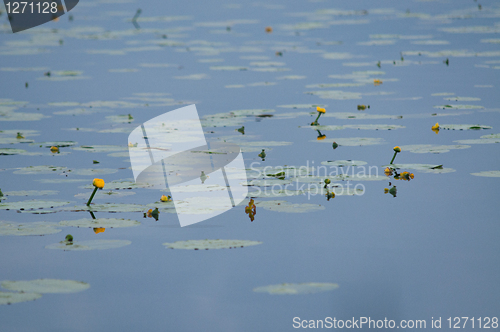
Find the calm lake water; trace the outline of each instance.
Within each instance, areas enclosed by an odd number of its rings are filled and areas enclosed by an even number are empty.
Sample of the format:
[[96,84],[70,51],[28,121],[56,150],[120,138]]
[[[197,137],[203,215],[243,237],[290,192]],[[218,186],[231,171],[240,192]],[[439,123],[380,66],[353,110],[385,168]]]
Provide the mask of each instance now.
[[[264,1],[84,1],[60,19],[20,33],[11,33],[4,7],[0,8],[0,187],[4,195],[0,205],[0,280],[74,279],[91,285],[87,290],[71,293],[45,293],[36,300],[0,306],[0,331],[294,331],[294,320],[356,319],[425,320],[427,330],[441,316],[443,330],[449,328],[447,318],[464,317],[488,318],[499,317],[500,231],[498,208],[500,120],[500,4],[494,0],[392,1]],[[94,199],[94,204],[119,203],[115,213],[95,210],[95,218],[125,218],[141,223],[132,227],[113,227],[97,233],[91,228],[66,226],[74,220],[92,218],[88,211],[81,211],[92,192],[92,179],[134,182],[128,155],[128,134],[142,123],[158,115],[195,103],[208,141],[231,141],[242,147],[249,178],[280,181],[279,169],[256,176],[258,167],[287,165],[317,167],[328,161],[342,161],[322,166],[349,177],[330,176],[332,185],[351,187],[350,193],[327,200],[325,192],[273,197],[256,197],[255,221],[251,221],[242,204],[216,217],[182,229],[175,213],[162,209],[158,221],[143,217],[149,208],[161,207],[160,196],[166,192],[142,188],[113,190]],[[228,249],[198,250],[169,249],[163,243],[207,239],[259,241],[257,245]],[[103,250],[65,251],[45,248],[64,240],[68,233],[78,242],[97,240],[126,240],[129,245]],[[322,188],[325,176],[311,169],[298,179],[286,173],[284,183]],[[53,233],[42,236],[8,236],[7,226],[20,229],[41,223]],[[411,172],[410,182],[383,174],[398,145],[403,150],[395,158],[396,173]],[[317,116],[317,105],[326,109],[317,126],[309,126]],[[52,145],[59,145],[60,154],[50,152]],[[257,155],[264,148],[267,155],[264,161]],[[364,169],[372,174],[355,176]],[[139,19],[131,21],[140,7]],[[358,105],[371,106],[358,111]],[[430,130],[438,122],[439,130]]]

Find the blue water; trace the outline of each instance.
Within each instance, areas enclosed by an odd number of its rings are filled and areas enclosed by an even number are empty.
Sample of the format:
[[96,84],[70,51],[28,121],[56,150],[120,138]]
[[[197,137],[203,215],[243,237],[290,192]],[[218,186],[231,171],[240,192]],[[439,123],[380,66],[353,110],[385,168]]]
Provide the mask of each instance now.
[[[426,144],[453,145],[456,140],[473,139],[499,131],[499,56],[450,56],[404,55],[410,51],[438,51],[499,52],[499,44],[480,41],[499,38],[500,6],[496,1],[472,1],[284,2],[240,2],[237,8],[228,7],[230,2],[205,1],[112,3],[83,1],[71,11],[73,22],[67,16],[33,29],[12,35],[4,12],[0,17],[0,68],[47,67],[37,71],[0,71],[0,98],[28,102],[16,112],[41,113],[50,117],[37,121],[0,121],[0,129],[39,130],[39,136],[28,137],[37,142],[71,140],[81,145],[106,144],[126,146],[128,134],[67,131],[75,127],[101,130],[118,127],[133,128],[153,117],[194,102],[201,116],[244,109],[275,109],[274,114],[315,110],[279,108],[288,104],[326,104],[327,114],[337,112],[401,115],[402,119],[341,119],[321,117],[321,125],[390,124],[406,126],[396,130],[354,130],[326,131],[327,138],[371,137],[384,139],[385,144],[366,146],[342,146],[334,151],[329,143],[316,143],[317,132],[300,126],[309,124],[314,117],[247,119],[244,130],[250,141],[286,141],[294,144],[272,147],[261,166],[300,165],[347,159],[361,160],[378,167],[389,163],[395,145]],[[293,331],[293,319],[355,318],[425,320],[429,329],[432,317],[441,317],[446,330],[448,317],[498,317],[500,288],[498,284],[499,267],[498,178],[473,176],[469,173],[498,170],[499,144],[473,144],[470,148],[437,154],[403,152],[396,157],[398,163],[442,164],[456,172],[437,174],[417,172],[411,182],[391,180],[398,188],[397,198],[383,193],[388,181],[365,181],[363,196],[339,196],[328,202],[324,196],[298,196],[282,198],[290,202],[321,204],[326,209],[307,213],[280,213],[259,208],[252,223],[241,206],[192,227],[179,228],[176,214],[161,214],[159,222],[142,218],[142,213],[97,213],[98,217],[137,219],[142,226],[110,229],[95,235],[92,229],[66,228],[59,234],[27,237],[2,236],[0,240],[0,280],[27,280],[43,278],[82,280],[92,285],[87,291],[71,294],[47,294],[35,301],[0,307],[0,331]],[[82,205],[86,201],[72,196],[90,190],[77,187],[87,183],[43,184],[35,180],[65,178],[62,174],[14,175],[15,168],[39,165],[65,166],[69,168],[120,168],[117,173],[102,176],[106,181],[133,178],[126,158],[61,148],[71,154],[60,156],[0,156],[0,187],[3,192],[17,190],[59,190],[59,195],[39,197],[9,197],[7,202],[29,199],[69,200]],[[174,102],[164,106],[100,107],[101,112],[76,116],[52,114],[82,106],[55,107],[48,103],[65,102],[125,101],[142,104],[149,102],[131,99],[135,93],[169,93]],[[165,249],[162,243],[206,238],[263,241],[261,245],[244,248],[198,251]],[[72,252],[49,250],[43,247],[62,240],[70,232],[77,240],[128,239],[133,244],[118,249]],[[339,288],[330,292],[294,295],[275,295],[253,292],[253,288],[276,284],[311,282],[337,283]],[[88,212],[61,212],[41,215],[0,210],[0,220],[17,222],[54,221],[89,218]],[[369,83],[360,87],[306,88],[309,84],[354,82],[327,77],[368,70],[386,73],[369,77],[385,81],[379,87]],[[108,202],[149,204],[159,200],[160,192],[138,188],[135,195],[113,198]],[[391,92],[385,95],[362,95],[362,99],[322,99],[304,92],[322,90],[366,93]],[[176,41],[184,45],[125,53],[121,55],[93,54],[89,50],[117,50],[151,45],[160,41]],[[89,79],[61,81],[38,80],[46,71],[79,70]],[[437,135],[430,129],[435,124],[479,124],[494,127],[488,130],[442,131]],[[142,18],[161,16],[190,16],[185,20],[148,22],[139,20],[139,31],[128,21],[140,7]],[[256,61],[284,62],[289,71],[275,72],[252,71]],[[86,39],[90,27],[112,32],[135,31],[109,40]],[[51,44],[28,44],[19,48],[44,51],[33,55],[7,54],[18,49],[13,42],[52,39]],[[399,35],[392,45],[370,46],[357,44],[374,40],[374,34]],[[235,127],[205,128],[207,139],[239,134]],[[491,33],[450,33],[441,28],[487,26]],[[319,15],[321,9],[368,10],[368,15]],[[283,27],[304,22],[331,22],[322,28],[302,30]],[[107,121],[106,115],[132,114],[134,123],[121,125]],[[448,92],[461,97],[476,97],[479,101],[448,101],[431,94]],[[450,104],[480,105],[482,109],[441,110],[433,106]],[[352,58],[336,60],[325,59],[320,52],[351,53]],[[34,152],[49,151],[33,144],[0,145]],[[208,55],[194,49],[206,41],[221,53]],[[214,71],[210,66],[244,66],[249,71]],[[410,43],[421,40],[445,40],[448,45],[420,45]],[[205,73],[209,78],[194,81],[174,77]],[[277,82],[271,86],[224,87],[237,84],[247,85],[258,82]],[[255,151],[244,154],[246,165],[259,160]],[[223,52],[248,45],[260,52]],[[427,18],[405,17],[406,11],[431,15]],[[138,72],[114,73],[109,69],[135,68]],[[173,64],[164,68],[143,68],[143,64]],[[198,23],[229,21],[214,28]],[[306,76],[299,80],[276,79],[288,75]],[[367,67],[344,65],[355,62],[371,62]],[[357,104],[371,105],[369,110],[357,112]],[[248,24],[232,24],[230,20],[255,20]],[[199,59],[223,59],[223,62],[203,63]],[[431,116],[431,113],[458,113],[453,116]],[[350,24],[337,24],[344,20],[364,20]],[[262,60],[243,59],[249,56],[269,57]],[[273,32],[266,35],[265,26],[273,26]],[[69,176],[91,180],[93,176]],[[392,9],[376,15],[379,8]],[[410,40],[406,36],[428,36]],[[317,44],[338,41],[337,45]]]

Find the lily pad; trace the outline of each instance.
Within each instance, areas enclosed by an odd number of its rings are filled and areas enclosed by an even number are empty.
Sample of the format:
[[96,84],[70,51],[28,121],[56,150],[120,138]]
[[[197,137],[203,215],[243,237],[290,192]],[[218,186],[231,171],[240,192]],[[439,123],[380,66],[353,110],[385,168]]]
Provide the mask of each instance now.
[[74,293],[83,291],[89,288],[91,286],[89,284],[84,282],[71,280],[49,279],[35,279],[37,280],[25,281],[2,281],[1,286],[2,287],[9,290],[23,292],[32,292],[44,294],[45,293]]
[[105,153],[121,151],[128,151],[128,147],[115,145],[95,145],[91,146],[86,146],[74,147],[72,148],[73,150],[90,152],[99,153]]
[[0,221],[0,235],[26,236],[38,236],[58,233],[62,230],[55,227],[59,226],[58,223],[48,222],[43,221],[39,222],[21,223]]
[[[147,185],[142,184],[140,185],[136,184],[134,181],[124,180],[115,180],[113,181],[105,182],[105,186],[104,186],[103,190],[119,190],[128,189],[145,188],[149,186]],[[84,186],[80,187],[82,188],[87,189],[92,189],[95,187],[91,184]],[[87,181],[89,180],[84,180]]]
[[293,203],[281,200],[272,200],[268,201],[260,201],[255,203],[258,208],[263,208],[267,210],[278,212],[295,213],[306,213],[316,211],[323,210],[326,208],[318,204],[300,203]]
[[60,147],[67,147],[75,145],[79,143],[72,141],[54,141],[50,142],[37,142],[29,144],[31,145],[35,145],[49,148],[53,146]]
[[336,290],[340,285],[333,283],[301,283],[297,284],[287,283],[272,285],[254,288],[253,291],[256,292],[261,292],[268,293],[272,295],[286,295],[309,294]]
[[105,168],[97,169],[90,168],[86,169],[79,169],[69,170],[67,171],[72,173],[72,174],[85,176],[86,175],[92,175],[90,176],[101,174],[112,174],[118,172],[118,169]]
[[331,144],[335,142],[340,146],[359,146],[372,145],[385,144],[385,143],[384,139],[380,138],[357,137],[354,137],[350,138],[336,138],[334,139],[314,140],[310,142],[328,143]]
[[61,226],[79,227],[96,228],[117,228],[139,226],[141,223],[135,220],[126,219],[110,218],[102,218],[90,219],[82,218],[84,219],[72,220],[64,220],[58,223]]
[[337,160],[335,161],[325,161],[321,162],[322,165],[331,166],[341,167],[350,166],[358,166],[365,165],[368,163],[364,161],[350,160]]
[[470,174],[476,176],[489,177],[500,177],[500,171],[484,171],[476,173],[472,173]]
[[32,200],[26,200],[28,201],[23,201],[4,203],[0,203],[0,210],[29,210],[42,209],[58,207],[66,205],[72,203],[68,201],[54,201]]
[[418,145],[404,145],[400,147],[404,151],[408,151],[414,153],[437,153],[435,154],[448,152],[453,149],[466,149],[471,147],[468,145],[443,145],[422,144]]
[[[111,197],[109,196],[117,197],[121,197],[125,196],[134,195],[135,193],[136,192],[128,191],[114,191],[110,190],[108,191],[104,190],[101,190],[97,191],[94,197],[94,199],[103,199]],[[74,197],[78,198],[82,198],[86,200],[88,200],[89,196],[90,196],[88,192],[84,193],[80,193],[74,196]]]
[[95,250],[99,250],[112,249],[122,247],[131,244],[131,241],[125,240],[105,240],[99,239],[101,240],[75,241],[71,242],[63,241],[49,245],[44,248],[49,249],[55,249],[67,251]]
[[398,169],[407,170],[415,170],[426,173],[447,173],[454,172],[457,170],[450,168],[444,168],[443,165],[425,164],[394,164],[390,165],[384,165],[382,166],[383,168],[390,167]]
[[490,134],[488,135],[484,135],[477,139],[460,140],[454,141],[454,142],[462,144],[485,144],[500,143],[500,134]]
[[290,180],[270,179],[265,179],[261,180],[255,179],[257,180],[252,180],[250,181],[246,184],[244,185],[253,186],[263,187],[270,186],[277,186],[289,184],[292,182]]
[[402,128],[406,128],[405,126],[397,125],[374,124],[373,124],[364,124],[360,125],[345,125],[342,127],[347,128],[362,130],[393,130]]
[[226,240],[216,239],[214,240],[206,239],[204,240],[196,240],[178,241],[171,243],[162,243],[166,248],[173,249],[198,250],[221,249],[228,249],[245,247],[258,245],[263,243],[258,241],[238,240]]
[[67,170],[67,168],[66,167],[56,166],[48,166],[43,165],[39,166],[31,166],[20,168],[19,170],[12,172],[15,174],[49,174],[54,172],[58,172]]
[[16,303],[31,301],[35,300],[41,297],[42,295],[38,293],[29,293],[21,292],[17,293],[13,292],[6,292],[0,291],[0,305],[7,305],[11,304]]
[[468,124],[445,124],[443,125],[439,125],[440,129],[447,130],[477,130],[488,129],[492,129],[492,127],[490,126],[482,125],[476,124],[478,125]]
[[459,104],[457,105],[448,104],[444,105],[440,105],[434,106],[434,108],[445,109],[481,109],[485,108],[483,106],[475,105],[465,105]]
[[9,148],[0,148],[0,155],[15,155],[22,154],[26,153],[26,150],[21,149]]

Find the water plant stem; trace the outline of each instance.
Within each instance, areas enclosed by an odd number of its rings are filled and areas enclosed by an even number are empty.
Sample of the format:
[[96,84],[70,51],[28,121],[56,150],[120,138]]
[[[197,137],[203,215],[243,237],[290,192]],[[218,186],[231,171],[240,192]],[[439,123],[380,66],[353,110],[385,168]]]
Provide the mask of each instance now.
[[393,157],[390,163],[391,164],[393,164],[393,162],[398,152],[395,152]]
[[98,189],[99,188],[95,187],[93,192],[90,197],[86,205],[89,206],[90,206],[90,204],[93,198],[96,193],[96,192]]

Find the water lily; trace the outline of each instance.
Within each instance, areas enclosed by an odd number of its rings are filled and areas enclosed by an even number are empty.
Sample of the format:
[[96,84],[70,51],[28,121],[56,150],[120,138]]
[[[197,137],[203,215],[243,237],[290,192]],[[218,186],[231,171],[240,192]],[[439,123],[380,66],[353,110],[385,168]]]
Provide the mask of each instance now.
[[329,179],[325,179],[324,181],[325,185],[324,188],[327,188],[328,184],[332,183],[331,182],[331,180]]
[[439,132],[440,128],[439,123],[437,123],[433,126],[432,126],[431,130],[435,132],[437,135]]
[[52,146],[50,149],[51,152],[54,153],[59,153],[59,148],[56,146]]
[[248,214],[251,221],[252,222],[254,221],[256,212],[256,206],[253,199],[250,199],[248,206],[245,206],[245,213]]
[[327,201],[328,201],[333,198],[335,198],[335,194],[334,192],[330,192],[328,189],[327,192],[325,195],[327,197]]
[[90,197],[87,203],[87,206],[90,206],[90,204],[95,195],[95,194],[97,191],[97,189],[101,189],[104,187],[105,183],[103,179],[101,179],[95,178],[93,181],[93,186],[95,187],[93,192]]
[[20,131],[19,133],[18,131],[16,138],[19,139],[24,139],[25,138]]
[[393,173],[392,169],[388,167],[386,167],[384,171],[384,174],[387,176],[391,176]]
[[318,120],[322,114],[326,113],[326,109],[324,108],[322,108],[318,106],[317,109],[318,114],[316,119],[311,124],[311,126],[315,126],[319,125]]
[[272,27],[269,26],[265,28],[266,33],[272,33],[273,30]]
[[369,109],[370,107],[370,105],[357,105],[357,110],[362,110]]
[[383,83],[380,79],[374,79],[374,85],[379,85]]
[[100,233],[105,232],[105,228],[93,228],[94,233],[96,234]]
[[74,241],[73,240],[73,236],[70,234],[69,234],[65,237],[65,241],[70,242]]
[[160,201],[164,202],[168,202],[171,201],[171,196],[168,196],[162,195],[160,199]]
[[337,149],[339,145],[335,142],[334,143],[333,141],[332,146],[335,151],[336,147]]
[[318,134],[317,140],[322,140],[326,138],[326,135],[322,134],[319,130],[317,130]]
[[401,152],[401,148],[398,146],[394,147],[393,149],[395,152],[393,157],[390,163],[391,164],[393,164],[393,162],[398,152],[399,153]]

